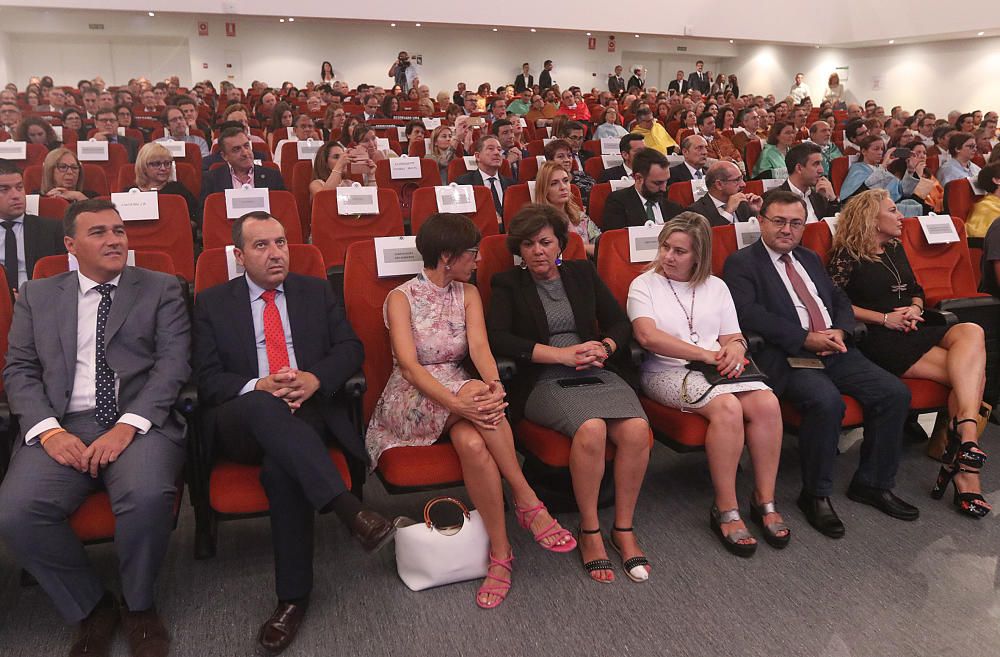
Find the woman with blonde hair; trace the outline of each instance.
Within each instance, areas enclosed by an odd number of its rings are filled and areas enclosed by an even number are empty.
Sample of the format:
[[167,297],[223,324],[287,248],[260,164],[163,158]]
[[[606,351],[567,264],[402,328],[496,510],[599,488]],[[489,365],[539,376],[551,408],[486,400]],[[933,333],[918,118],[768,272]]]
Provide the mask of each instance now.
[[868,358],[891,373],[904,378],[929,379],[950,387],[948,441],[942,467],[931,495],[940,499],[951,482],[955,487],[954,503],[960,512],[978,518],[988,515],[991,508],[980,493],[979,472],[987,457],[978,445],[977,421],[985,382],[986,357],[983,330],[974,323],[960,323],[950,327],[925,324],[923,291],[915,277],[899,238],[902,231],[902,217],[888,191],[873,188],[856,195],[841,210],[828,267],[834,281],[850,298],[856,318],[868,324],[868,334],[858,347]]
[[[741,519],[736,491],[736,475],[745,442],[752,457],[755,485],[750,502],[751,518],[762,528],[766,542],[778,549],[788,545],[791,533],[774,507],[775,487],[782,437],[782,424],[778,399],[762,381],[727,381],[743,375],[748,345],[742,336],[732,295],[724,282],[711,274],[711,227],[702,215],[686,210],[665,223],[658,237],[658,252],[649,269],[634,279],[628,293],[627,310],[636,340],[650,354],[643,364],[640,379],[644,394],[661,404],[700,415],[708,421],[705,445],[715,495],[710,514],[710,527],[726,549],[737,556],[751,557],[758,544]],[[705,373],[725,377],[713,387]]]
[[443,184],[448,184],[447,173],[449,164],[459,155],[460,149],[464,152],[471,150],[471,141],[472,133],[467,126],[467,117],[462,116],[457,121],[454,127],[442,124],[432,131],[430,141],[430,151],[424,156],[432,159],[438,164]]
[[176,180],[170,180],[174,172],[173,165],[173,158],[168,149],[156,141],[143,145],[136,158],[135,169],[135,186],[141,191],[155,191],[161,194],[171,194],[183,197],[187,205],[190,219],[197,225],[201,225],[201,216],[200,205],[191,192],[181,183]]
[[98,193],[88,190],[84,191],[84,171],[75,153],[71,150],[64,148],[57,148],[48,153],[43,163],[43,173],[40,194],[45,196],[61,198],[71,203],[97,197]]
[[554,207],[566,218],[570,231],[577,233],[583,240],[587,254],[593,258],[595,241],[601,232],[578,204],[572,192],[572,180],[564,165],[555,161],[546,161],[539,169],[535,183],[535,202]]

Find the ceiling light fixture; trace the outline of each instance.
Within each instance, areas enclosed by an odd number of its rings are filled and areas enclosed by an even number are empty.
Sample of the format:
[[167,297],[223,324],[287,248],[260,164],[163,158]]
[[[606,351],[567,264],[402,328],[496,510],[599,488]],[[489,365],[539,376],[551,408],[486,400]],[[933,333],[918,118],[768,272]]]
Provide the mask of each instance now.
[[283,18],[281,19],[279,19],[280,24],[281,23],[285,23],[285,19]]
[[535,33],[538,31],[534,28],[532,28],[531,27],[530,32]]
[[396,24],[395,23],[391,23],[390,26],[391,27],[396,27]]
[[417,27],[421,27],[423,25],[420,23],[415,23],[416,28]]
[[587,32],[586,35],[588,36],[592,36],[592,33],[591,32]]
[[640,35],[639,34],[635,34],[634,37],[636,38],[640,38]]
[[289,17],[288,20],[288,22],[293,22],[296,20],[292,17]]
[[495,27],[493,28],[492,29],[493,32],[498,32],[498,28]]
[[895,43],[895,40],[893,39],[891,39],[887,42],[891,45]]
[[985,34],[985,32],[983,31],[981,31],[977,33],[977,36],[984,36]]
[[148,16],[151,17],[155,17],[155,12],[150,11],[149,13],[148,11]]
[[731,38],[729,41],[730,44],[733,44],[734,42],[733,38],[732,40]]

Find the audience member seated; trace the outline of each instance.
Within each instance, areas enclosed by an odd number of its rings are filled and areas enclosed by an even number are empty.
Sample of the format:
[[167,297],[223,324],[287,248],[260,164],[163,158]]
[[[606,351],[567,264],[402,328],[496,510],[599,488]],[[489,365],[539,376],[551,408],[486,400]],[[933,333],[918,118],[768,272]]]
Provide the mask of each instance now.
[[834,216],[839,208],[839,201],[833,189],[832,183],[824,176],[821,147],[811,142],[805,142],[791,147],[785,157],[785,167],[789,176],[777,189],[790,192],[806,201],[807,223],[812,223],[825,218]]
[[567,89],[561,93],[561,103],[557,113],[568,115],[572,120],[588,122],[590,119],[590,113],[586,103],[577,100],[573,92]]
[[378,149],[378,139],[374,129],[363,123],[358,123],[352,129],[352,145],[362,149],[368,154],[369,159],[373,162],[377,162],[378,160],[398,157],[400,155],[389,149]]
[[60,114],[67,108],[66,95],[65,91],[61,88],[57,87],[52,87],[48,92],[48,103],[37,107],[35,111],[42,112],[50,112]]
[[858,348],[873,362],[896,376],[932,380],[951,388],[947,413],[951,419],[944,467],[940,471],[933,495],[940,498],[950,481],[956,486],[955,504],[961,512],[979,518],[988,514],[991,508],[980,493],[978,474],[987,457],[978,447],[977,418],[984,388],[986,359],[983,330],[978,324],[965,322],[949,327],[924,325],[924,294],[911,268],[899,238],[902,232],[902,216],[886,190],[876,189],[863,192],[852,198],[842,209],[834,238],[828,270],[834,283],[845,291],[851,302],[856,319],[868,324],[868,333]]
[[888,191],[894,202],[898,202],[904,198],[912,195],[920,179],[909,169],[900,180],[887,169],[894,158],[895,149],[891,149],[883,155],[885,143],[881,138],[869,134],[858,141],[860,157],[849,169],[840,191],[840,200],[844,201],[855,194],[871,189],[880,188]]
[[[687,367],[694,363],[707,365],[727,379],[736,379],[743,373],[748,349],[740,329],[732,296],[723,280],[711,275],[711,229],[703,216],[691,211],[681,213],[666,223],[658,236],[658,251],[650,269],[633,280],[628,293],[627,309],[637,341],[650,354],[643,362],[640,380],[645,395],[663,405],[700,415],[708,420],[705,444],[715,494],[710,515],[713,530],[727,550],[740,557],[751,557],[757,549],[756,540],[740,518],[735,482],[744,445],[748,447],[753,464],[755,487],[750,503],[751,518],[761,526],[768,544],[783,549],[790,541],[790,532],[775,508],[775,487],[783,430],[778,400],[764,382],[726,381],[711,386],[703,372]],[[714,166],[736,170],[732,163],[720,162]]]
[[943,187],[953,180],[964,178],[975,180],[980,172],[980,167],[972,159],[977,155],[976,140],[970,133],[958,132],[950,135],[948,139],[948,152],[951,157],[938,168],[937,177]]
[[629,133],[621,124],[618,111],[615,107],[610,107],[605,110],[602,123],[598,125],[594,132],[594,139],[598,140],[603,139],[620,138]]
[[246,107],[240,104],[234,104],[227,106],[223,113],[222,122],[237,122],[243,125],[246,133],[251,142],[256,143],[265,143],[265,140],[261,137],[252,133],[250,129],[248,118],[248,113]]
[[933,132],[933,145],[928,148],[928,156],[936,156],[942,165],[951,158],[948,148],[948,144],[950,137],[953,132],[951,126],[946,125],[942,125],[935,128]]
[[785,167],[785,156],[796,140],[796,131],[792,123],[776,120],[770,129],[767,138],[767,142],[755,164],[753,171],[753,177],[757,179],[762,178],[782,178],[787,176],[787,171]]
[[165,135],[157,141],[181,141],[187,143],[191,143],[197,146],[203,158],[210,156],[210,149],[206,140],[199,136],[190,134],[190,126],[182,111],[179,107],[168,105],[165,109],[163,115],[163,121],[165,129]]
[[519,169],[522,158],[530,157],[528,152],[522,148],[516,137],[516,131],[513,123],[507,119],[498,119],[491,124],[491,133],[497,138],[500,143],[503,157],[509,164],[511,168],[512,176],[515,180],[519,180]]
[[17,132],[18,125],[22,119],[21,112],[15,101],[11,100],[0,101],[0,130],[5,131],[8,135],[13,137]]
[[531,109],[532,91],[529,87],[520,92],[518,96],[507,108],[507,112],[519,116],[524,117]]
[[820,147],[823,165],[823,174],[829,177],[831,163],[833,159],[843,156],[843,154],[832,140],[833,131],[830,125],[824,121],[816,121],[809,126],[809,137],[808,141],[815,144]]
[[654,120],[653,111],[647,106],[640,106],[635,114],[635,122],[630,131],[643,137],[647,147],[666,155],[670,149],[676,148],[677,144],[663,126]]
[[406,139],[406,143],[402,145],[402,155],[411,155],[416,144],[424,145],[425,129],[422,122],[418,120],[411,120],[406,125],[404,131]]
[[791,193],[774,189],[766,195],[760,215],[761,240],[728,256],[723,275],[734,299],[741,327],[761,335],[765,344],[753,356],[776,394],[794,406],[801,417],[798,429],[800,458],[803,487],[797,504],[813,527],[830,538],[841,538],[846,531],[832,504],[833,470],[845,406],[841,393],[853,396],[864,408],[865,427],[859,466],[847,491],[848,497],[903,520],[916,520],[920,511],[892,494],[900,458],[903,425],[909,413],[910,395],[908,388],[897,378],[869,361],[851,342],[855,321],[849,298],[832,281],[815,253],[799,245],[806,222],[805,201]]
[[717,129],[715,116],[710,112],[705,112],[698,116],[698,134],[707,142],[707,157],[714,159],[735,162],[742,162],[742,156],[730,139],[724,135]]
[[313,178],[309,185],[310,201],[319,191],[341,187],[351,187],[354,181],[350,177],[352,165],[356,163],[362,165],[365,169],[364,176],[365,184],[369,186],[375,186],[375,164],[363,149],[358,148],[346,149],[340,142],[331,141],[326,143],[317,151],[313,166]]
[[[107,655],[120,621],[133,656],[166,657],[171,639],[154,607],[154,587],[173,527],[177,479],[185,459],[185,426],[172,407],[189,374],[190,327],[182,290],[176,276],[126,266],[128,242],[123,222],[111,202],[96,199],[71,205],[64,219],[66,246],[79,262],[79,270],[25,284],[17,301],[4,374],[5,392],[21,427],[10,466],[0,489],[0,534],[20,565],[36,579],[66,621],[80,626],[69,655]],[[120,604],[92,568],[81,543],[69,525],[69,517],[90,494],[102,488],[107,490],[115,518],[115,542],[124,601]],[[75,357],[60,345],[59,335],[75,336],[77,347]],[[122,323],[110,329],[109,315]]]
[[[576,548],[575,539],[552,518],[524,478],[515,452],[511,429],[504,414],[506,396],[486,333],[482,304],[476,287],[467,283],[476,267],[480,233],[464,215],[434,214],[422,225],[417,237],[417,247],[424,261],[423,271],[388,294],[384,310],[394,358],[394,367],[375,409],[365,437],[371,463],[377,463],[382,453],[398,446],[431,445],[447,434],[460,458],[466,489],[482,519],[490,540],[488,575],[476,595],[477,606],[493,609],[503,601],[510,590],[513,554],[506,530],[502,479],[511,487],[518,522],[531,531],[541,548],[564,553]],[[462,364],[468,357],[483,380],[473,379]]]
[[[274,550],[277,608],[258,633],[257,641],[268,654],[277,654],[293,641],[307,609],[313,582],[312,570],[314,513],[334,512],[367,551],[374,551],[393,538],[393,524],[374,511],[363,509],[360,500],[348,491],[335,465],[328,456],[327,445],[337,445],[351,458],[367,464],[367,452],[350,419],[348,403],[335,394],[362,365],[363,349],[326,281],[289,272],[289,250],[282,225],[266,212],[251,212],[233,222],[234,255],[246,274],[198,294],[195,311],[194,354],[201,403],[206,407],[201,429],[210,436],[220,456],[238,463],[262,464],[261,480],[269,501]],[[248,324],[235,333],[233,324],[242,318]]]
[[503,160],[502,150],[498,139],[491,135],[484,135],[477,140],[475,145],[474,154],[477,164],[477,169],[473,171],[468,171],[457,178],[455,182],[460,185],[476,185],[490,188],[498,218],[503,216],[503,196],[510,185],[515,184],[515,180],[501,175],[500,170]]
[[762,203],[762,198],[752,193],[743,193],[746,186],[744,176],[739,167],[731,162],[719,161],[710,166],[705,176],[705,182],[708,192],[686,209],[707,219],[711,226],[723,226],[738,222],[747,221],[759,213]]
[[25,190],[21,173],[12,161],[0,160],[0,229],[0,257],[5,270],[8,286],[11,291],[16,291],[22,283],[32,278],[35,262],[42,257],[66,252],[61,221],[26,214]]
[[[917,178],[917,183],[909,196],[900,201],[899,206],[901,212],[906,211],[905,216],[916,216],[932,212],[943,212],[944,196],[943,188],[926,165],[926,148],[921,141],[913,139],[908,146],[911,150],[910,157],[903,159],[897,158],[892,160],[887,168],[901,183],[912,184],[911,178]],[[906,198],[922,205],[922,207],[906,202]]]
[[[981,281],[979,287],[979,291],[989,294],[1000,299],[1000,221],[995,221],[1000,217],[999,213],[990,224],[983,241],[983,253],[981,259]],[[1000,178],[1000,170],[992,169],[988,166],[982,171],[990,171]],[[997,194],[995,190],[985,198],[989,198]]]
[[250,140],[243,129],[235,127],[229,127],[222,132],[219,138],[220,154],[226,165],[207,172],[203,176],[202,193],[203,199],[213,192],[219,192],[229,189],[237,189],[247,186],[254,188],[266,188],[274,190],[284,190],[285,186],[279,171],[263,166],[256,166]]
[[57,148],[47,154],[43,164],[43,173],[41,187],[39,193],[44,196],[61,198],[71,203],[95,197],[99,194],[92,190],[84,189],[84,173],[81,165],[74,151],[64,148]]
[[704,179],[705,175],[708,156],[708,143],[702,135],[689,135],[682,140],[680,147],[684,161],[670,168],[670,177],[671,183],[683,181],[700,180]]
[[761,130],[760,121],[760,116],[754,106],[742,109],[737,116],[737,126],[734,130],[734,135],[731,140],[736,148],[741,152],[745,152],[747,143],[755,139],[759,140],[766,139],[767,135],[766,131]]
[[627,133],[619,139],[619,150],[624,164],[605,169],[602,174],[601,182],[607,182],[624,178],[632,179],[632,164],[634,156],[645,147],[645,142],[643,137],[636,133]]
[[549,125],[558,112],[558,107],[554,104],[545,102],[541,95],[536,94],[532,96],[530,109],[524,116],[526,122],[537,127],[545,125]]
[[122,145],[126,151],[129,162],[134,163],[138,152],[139,144],[130,137],[119,135],[118,128],[119,128],[117,114],[112,106],[102,106],[97,111],[95,122],[96,131],[92,138],[99,141],[106,141],[110,143]]
[[543,163],[538,172],[535,183],[535,203],[555,207],[566,220],[571,231],[575,232],[582,238],[587,254],[592,257],[594,253],[595,243],[601,232],[577,203],[572,192],[571,176],[560,162],[552,161]]
[[[75,108],[68,108],[63,113],[62,119],[63,137],[63,141],[66,141],[67,132],[71,132],[75,136],[77,141],[87,138],[84,128],[85,124],[83,120],[81,111]],[[89,124],[93,124],[90,120]]]
[[168,149],[159,143],[154,142],[145,145],[140,149],[135,165],[135,186],[141,191],[155,191],[161,194],[174,194],[182,197],[186,201],[189,216],[193,224],[197,226],[201,226],[201,207],[199,201],[193,195],[181,182],[171,179],[173,164],[173,158]]
[[645,225],[648,220],[656,224],[662,224],[684,210],[680,205],[667,199],[666,192],[670,177],[669,161],[661,152],[650,148],[645,148],[634,155],[632,161],[634,185],[611,193],[607,198],[603,219],[603,231]]
[[634,378],[629,371],[628,346],[631,336],[628,318],[588,260],[559,260],[569,238],[566,217],[550,206],[531,204],[522,209],[509,224],[506,242],[511,254],[522,257],[522,265],[493,276],[491,301],[487,316],[488,338],[495,353],[518,361],[518,378],[512,383],[510,416],[516,422],[523,418],[571,438],[570,471],[580,518],[579,544],[583,565],[593,580],[608,584],[615,578],[601,535],[597,506],[608,439],[617,447],[614,464],[615,506],[611,543],[620,554],[626,575],[637,583],[649,579],[650,567],[633,534],[633,514],[650,455],[648,420],[632,387],[623,377]]
[[545,157],[547,161],[553,161],[561,165],[571,177],[572,182],[579,188],[584,205],[588,205],[590,192],[596,181],[580,167],[574,167],[574,159],[573,144],[565,139],[560,138],[550,141],[544,148]]
[[295,117],[291,133],[297,140],[302,141],[313,140],[317,141],[322,139],[321,132],[317,129],[314,121],[310,115],[306,113],[301,113]]
[[981,169],[976,180],[977,186],[984,191],[985,195],[976,202],[966,220],[965,228],[969,238],[984,237],[996,219],[1000,218],[1000,162],[991,162]]
[[49,122],[42,118],[37,116],[28,116],[20,121],[14,136],[14,140],[43,145],[50,151],[60,148],[62,144]]
[[[442,185],[448,185],[447,169],[451,162],[463,148],[466,141],[471,141],[472,132],[467,129],[465,121],[461,119],[454,128],[447,125],[441,125],[434,129],[431,136],[431,150],[424,156],[434,160],[438,164],[441,176]],[[462,119],[466,117],[458,117]]]
[[206,141],[210,139],[212,134],[211,126],[204,122],[199,120],[198,106],[195,100],[188,96],[179,96],[174,99],[174,105],[180,109],[188,126],[188,134],[192,134],[189,132],[196,129],[201,131],[205,135]]

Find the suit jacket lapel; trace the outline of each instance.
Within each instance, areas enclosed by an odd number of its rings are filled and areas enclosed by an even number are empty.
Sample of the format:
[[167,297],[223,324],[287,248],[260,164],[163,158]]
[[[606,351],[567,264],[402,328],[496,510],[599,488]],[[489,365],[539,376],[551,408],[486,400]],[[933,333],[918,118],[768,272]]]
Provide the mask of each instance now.
[[775,309],[798,322],[798,314],[795,305],[775,267],[769,253],[760,239],[751,248],[755,249],[755,254],[764,277],[770,284],[776,301],[781,307]]
[[26,270],[28,278],[32,278],[34,265],[37,259],[35,256],[38,252],[39,232],[38,217],[33,215],[26,214],[23,221],[23,234]]
[[79,284],[79,277],[72,273],[64,277],[59,298],[59,315],[62,319],[59,325],[59,338],[63,352],[68,380],[67,386],[71,387],[75,371],[75,366],[77,358],[78,302]]
[[[305,352],[304,347],[307,342],[307,338],[301,334],[304,329],[310,309],[306,303],[297,279],[290,274],[284,282],[284,289],[286,305],[292,337],[293,347],[300,347],[295,349],[297,365],[300,369],[307,366],[302,359]],[[322,309],[313,308],[314,312]]]
[[518,269],[519,275],[520,288],[526,305],[535,324],[536,332],[539,342],[547,345],[550,335],[545,312],[540,299],[538,295],[537,288],[531,276],[526,270]]
[[122,272],[107,320],[105,331],[105,346],[107,346],[124,322],[139,295],[139,277],[131,267],[126,267]]
[[235,334],[236,341],[244,358],[245,372],[252,372],[254,376],[259,376],[256,340],[248,287],[245,276],[240,276],[231,283],[232,303],[228,314],[233,320],[230,325]]

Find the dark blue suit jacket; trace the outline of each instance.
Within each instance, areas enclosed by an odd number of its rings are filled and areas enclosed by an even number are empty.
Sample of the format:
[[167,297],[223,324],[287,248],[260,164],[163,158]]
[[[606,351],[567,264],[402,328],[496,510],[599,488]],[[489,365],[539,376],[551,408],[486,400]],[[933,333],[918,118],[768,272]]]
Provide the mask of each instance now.
[[[202,195],[202,201],[211,193],[232,189],[232,175],[228,166],[222,166],[208,172],[203,176]],[[254,188],[267,188],[273,190],[286,190],[280,171],[262,166],[254,166]]]
[[[780,395],[784,388],[791,368],[785,359],[790,356],[815,356],[803,348],[808,331],[802,328],[791,297],[776,270],[762,241],[729,255],[725,263],[723,277],[732,294],[742,330],[762,335],[765,343],[763,349],[753,354],[755,362],[769,378],[768,384]],[[800,262],[816,286],[818,294],[829,312],[834,328],[844,330],[845,342],[851,339],[856,322],[850,301],[844,292],[833,284],[818,255],[805,247],[800,246],[792,251],[792,256]]]

